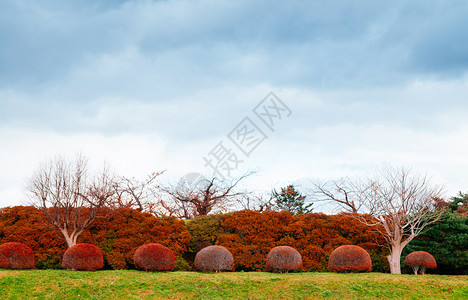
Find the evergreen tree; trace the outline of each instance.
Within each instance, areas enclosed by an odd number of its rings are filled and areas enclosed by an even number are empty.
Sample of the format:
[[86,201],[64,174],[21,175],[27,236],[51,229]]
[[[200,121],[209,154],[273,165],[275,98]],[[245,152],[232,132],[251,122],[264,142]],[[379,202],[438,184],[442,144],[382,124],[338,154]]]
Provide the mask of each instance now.
[[410,253],[414,251],[426,251],[433,255],[437,262],[439,268],[431,272],[437,272],[441,274],[459,274],[468,275],[468,216],[465,216],[451,212],[447,212],[441,220],[427,227],[428,230],[409,243],[403,250],[402,261]]
[[301,194],[297,191],[293,185],[288,185],[287,187],[281,188],[281,192],[278,192],[275,190],[272,191],[272,195],[275,200],[275,207],[280,210],[289,211],[293,215],[304,214],[312,211],[312,204],[306,204],[305,201],[306,197]]

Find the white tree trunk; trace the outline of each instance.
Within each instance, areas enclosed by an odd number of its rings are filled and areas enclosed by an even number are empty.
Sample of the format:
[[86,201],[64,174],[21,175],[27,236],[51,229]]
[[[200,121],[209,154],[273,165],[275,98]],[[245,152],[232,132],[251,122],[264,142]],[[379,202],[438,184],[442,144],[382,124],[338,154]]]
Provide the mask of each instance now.
[[389,263],[390,269],[391,274],[401,274],[401,267],[400,263],[402,248],[401,244],[396,244],[392,245],[391,253],[387,257]]
[[69,248],[77,244],[77,239],[82,232],[82,231],[77,232],[75,231],[74,230],[70,235],[66,229],[62,229],[59,231],[61,231],[64,237],[68,247]]

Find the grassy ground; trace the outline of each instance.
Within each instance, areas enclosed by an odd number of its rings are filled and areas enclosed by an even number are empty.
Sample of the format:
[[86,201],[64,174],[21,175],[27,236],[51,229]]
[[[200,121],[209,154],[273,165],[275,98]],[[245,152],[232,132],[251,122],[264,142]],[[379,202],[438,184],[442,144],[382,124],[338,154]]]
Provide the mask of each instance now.
[[139,299],[143,298],[158,299],[170,298],[175,299],[223,299],[227,298],[244,299],[277,299],[352,298],[359,299],[387,298],[426,299],[468,299],[468,276],[450,276],[428,275],[424,276],[402,275],[395,275],[376,273],[353,274],[315,273],[276,274],[258,272],[205,274],[193,272],[148,273],[136,271],[113,271],[79,272],[60,270],[24,270],[18,271],[0,270],[0,299],[74,299],[78,298],[129,299]]

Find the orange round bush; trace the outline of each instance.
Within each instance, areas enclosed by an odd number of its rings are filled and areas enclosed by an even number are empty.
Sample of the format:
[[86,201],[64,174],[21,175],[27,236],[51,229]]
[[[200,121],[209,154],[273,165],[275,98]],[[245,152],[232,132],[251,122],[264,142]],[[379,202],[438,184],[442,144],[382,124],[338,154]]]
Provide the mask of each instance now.
[[200,271],[213,271],[217,272],[222,271],[232,271],[233,269],[234,260],[233,256],[229,250],[222,246],[215,245],[206,247],[199,251],[196,255],[194,263],[196,269]]
[[141,269],[145,271],[166,271],[173,270],[175,266],[175,254],[168,248],[160,244],[156,243],[150,243],[139,247],[134,254],[134,263],[137,269]]
[[0,268],[11,269],[28,269],[35,268],[35,258],[34,253],[32,249],[26,245],[22,243],[11,242],[0,245]]
[[407,255],[404,261],[404,264],[411,267],[416,275],[419,269],[420,273],[420,274],[424,275],[425,273],[426,268],[437,268],[437,264],[435,259],[430,253],[423,251],[416,251]]
[[328,268],[330,271],[347,273],[352,272],[367,272],[371,271],[372,267],[372,262],[369,254],[362,248],[358,246],[352,245],[345,245],[337,248],[331,253],[329,259],[328,264]]
[[63,268],[71,270],[97,270],[102,268],[104,264],[103,257],[102,253],[100,249],[94,245],[85,243],[80,243],[82,244],[77,244],[71,247],[66,250],[63,256],[62,265]]
[[271,249],[267,256],[266,263],[266,269],[270,271],[275,271],[286,272],[295,270],[299,269],[302,265],[302,257],[299,252],[295,249],[291,247],[287,246],[278,246]]

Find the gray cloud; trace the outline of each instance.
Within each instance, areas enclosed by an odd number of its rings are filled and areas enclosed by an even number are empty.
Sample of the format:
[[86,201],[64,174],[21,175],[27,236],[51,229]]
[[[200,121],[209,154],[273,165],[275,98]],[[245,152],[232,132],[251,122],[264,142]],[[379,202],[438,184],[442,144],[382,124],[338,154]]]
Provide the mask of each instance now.
[[226,2],[170,1],[108,1],[98,5],[93,2],[63,4],[59,0],[26,5],[21,2],[3,2],[0,15],[0,43],[4,45],[0,51],[0,87],[14,87],[34,94],[48,88],[53,84],[63,84],[82,67],[91,68],[101,60],[117,57],[132,48],[140,56],[136,62],[129,57],[129,64],[135,64],[133,70],[129,67],[127,76],[102,76],[99,88],[105,94],[135,81],[131,78],[145,65],[154,70],[150,82],[140,76],[140,85],[131,92],[138,96],[138,90],[165,89],[172,90],[181,85],[187,93],[222,83],[252,84],[256,82],[267,82],[274,85],[333,89],[339,87],[385,86],[405,83],[415,77],[425,77],[433,74],[459,76],[466,72],[466,21],[467,5],[446,3],[440,1],[384,4],[371,1],[357,3],[336,1],[326,3],[251,1]]

